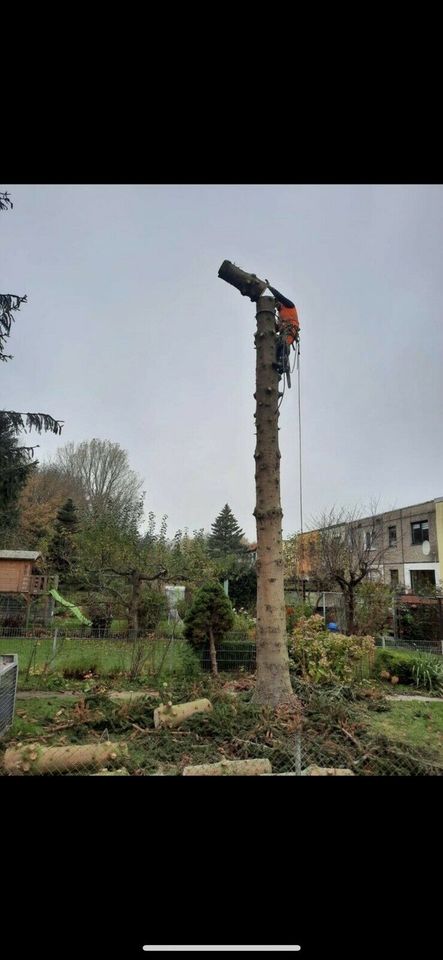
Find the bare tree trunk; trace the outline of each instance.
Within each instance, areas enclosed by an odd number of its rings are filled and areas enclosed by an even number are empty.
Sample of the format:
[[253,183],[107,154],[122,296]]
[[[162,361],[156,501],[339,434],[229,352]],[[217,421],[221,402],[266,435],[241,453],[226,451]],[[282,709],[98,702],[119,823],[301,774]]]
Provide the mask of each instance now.
[[278,443],[278,374],[273,367],[276,356],[276,346],[274,298],[261,296],[258,301],[257,312],[257,330],[255,338],[257,352],[256,365],[256,424],[257,438],[255,456],[256,501],[257,551],[257,680],[253,699],[255,703],[274,706],[291,701],[297,703],[291,686],[286,635],[283,552],[282,547],[282,513],[280,497],[280,453]]
[[216,649],[213,631],[211,626],[209,628],[210,649],[211,671],[214,676],[218,676],[218,667],[216,653]]
[[140,597],[141,585],[141,579],[138,571],[134,571],[131,575],[131,594],[129,606],[129,635],[130,639],[135,640],[138,634],[138,609]]
[[355,605],[354,586],[348,584],[345,592],[344,593],[344,599],[346,619],[346,632],[349,637],[354,634]]

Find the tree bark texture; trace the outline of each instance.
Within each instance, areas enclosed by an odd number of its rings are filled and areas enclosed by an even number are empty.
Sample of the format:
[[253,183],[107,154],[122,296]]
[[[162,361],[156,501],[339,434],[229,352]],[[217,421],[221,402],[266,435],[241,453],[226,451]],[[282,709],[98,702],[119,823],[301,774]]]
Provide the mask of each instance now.
[[251,759],[240,761],[231,761],[225,760],[212,764],[205,764],[185,767],[183,771],[183,776],[253,776],[268,775],[272,774],[272,767],[269,759]]
[[131,584],[131,594],[129,606],[129,633],[131,639],[136,639],[138,634],[138,610],[140,598],[141,586],[141,579],[138,571],[133,571],[130,578]]
[[210,653],[211,667],[211,671],[213,676],[218,676],[218,668],[216,652],[216,648],[213,631],[211,627],[209,627]]
[[173,706],[162,704],[154,710],[154,726],[157,728],[163,725],[169,727],[175,727],[180,725],[184,721],[198,713],[207,713],[212,711],[212,704],[207,698],[204,698],[182,704],[177,704]]
[[7,749],[4,756],[4,770],[11,775],[23,775],[60,774],[70,771],[78,771],[90,767],[101,767],[106,762],[128,756],[128,748],[126,744],[106,742],[97,744],[70,745],[58,747],[46,747],[39,744],[29,744]]
[[218,276],[237,289],[244,296],[248,296],[252,301],[256,301],[266,290],[266,282],[259,279],[255,274],[247,273],[229,261],[225,260],[219,269]]
[[256,628],[257,658],[257,680],[253,698],[254,703],[272,706],[296,701],[291,686],[286,638],[286,626],[284,588],[284,573],[282,539],[282,512],[280,496],[280,454],[278,440],[278,373],[273,367],[276,357],[275,306],[274,298],[261,296],[258,301],[257,310],[256,352],[256,433],[257,437],[255,454],[256,508],[254,512],[257,530],[257,620]]

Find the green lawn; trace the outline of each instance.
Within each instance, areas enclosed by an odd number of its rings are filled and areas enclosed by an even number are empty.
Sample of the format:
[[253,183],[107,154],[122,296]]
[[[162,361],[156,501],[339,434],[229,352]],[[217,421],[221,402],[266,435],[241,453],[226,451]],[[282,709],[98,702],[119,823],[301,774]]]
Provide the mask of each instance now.
[[370,714],[370,725],[377,732],[397,741],[402,741],[419,748],[423,747],[435,750],[440,756],[443,764],[443,702],[427,703],[400,701],[398,703],[390,701],[388,712]]
[[50,721],[54,721],[62,725],[70,720],[76,703],[74,699],[70,700],[58,698],[53,700],[49,698],[17,700],[14,721],[12,726],[8,732],[8,737],[20,738],[37,737],[47,734],[47,726]]
[[[39,679],[41,688],[45,687],[44,678],[57,675],[73,679],[81,679],[84,674],[90,673],[104,677],[121,674],[130,670],[134,649],[132,644],[127,641],[104,639],[62,638],[58,640],[55,658],[53,654],[52,640],[48,638],[0,638],[0,653],[17,653],[19,660],[19,688],[28,685],[35,686],[35,680]],[[146,641],[143,646],[141,673],[147,676],[156,675],[159,671],[179,675],[188,674],[196,666],[194,655],[185,641],[175,641],[170,644],[164,639],[152,639]],[[29,663],[31,665],[27,682]]]

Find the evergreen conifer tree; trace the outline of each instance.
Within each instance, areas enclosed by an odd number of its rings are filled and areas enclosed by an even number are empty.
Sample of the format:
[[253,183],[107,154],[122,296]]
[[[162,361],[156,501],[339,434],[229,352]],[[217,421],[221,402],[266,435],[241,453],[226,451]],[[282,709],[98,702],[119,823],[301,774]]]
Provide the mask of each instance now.
[[[18,520],[17,501],[18,494],[28,478],[32,465],[28,463],[34,452],[34,446],[19,446],[12,441],[22,431],[36,430],[39,434],[43,431],[61,434],[62,423],[48,414],[11,411],[2,410],[1,415],[1,424],[0,429],[2,436],[0,442],[2,449],[0,456],[0,533],[4,523],[9,524],[9,528],[14,527]],[[13,358],[5,352],[5,345],[9,338],[14,320],[14,313],[20,309],[21,304],[27,302],[27,297],[8,293],[0,294],[0,361],[6,362]],[[13,209],[13,204],[7,192],[0,192],[0,210]]]
[[185,619],[184,635],[196,647],[203,646],[209,641],[209,648],[211,663],[211,668],[213,675],[217,675],[218,671],[216,648],[226,632],[232,628],[234,621],[234,616],[231,603],[220,584],[216,582],[208,582],[197,591],[192,605]]
[[242,541],[245,536],[227,503],[211,526],[212,531],[209,537],[209,550],[214,557],[219,557],[224,558],[230,555],[241,555],[246,551]]
[[54,571],[59,574],[62,583],[67,583],[71,579],[77,553],[77,546],[74,538],[78,528],[78,521],[76,507],[70,497],[57,513],[54,534],[50,542],[47,555],[48,563]]

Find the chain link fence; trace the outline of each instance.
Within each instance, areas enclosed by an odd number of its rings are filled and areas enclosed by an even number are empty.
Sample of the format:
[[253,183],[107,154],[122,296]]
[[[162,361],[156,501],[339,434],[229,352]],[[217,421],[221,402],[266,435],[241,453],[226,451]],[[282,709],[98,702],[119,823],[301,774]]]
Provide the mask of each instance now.
[[[0,660],[11,657],[14,670],[0,670],[0,775],[83,775],[180,776],[188,766],[260,760],[269,775],[322,775],[326,771],[340,771],[334,775],[381,776],[442,776],[443,757],[437,736],[415,747],[396,726],[396,707],[383,694],[371,694],[371,661],[360,661],[354,675],[355,684],[328,689],[304,683],[293,674],[294,689],[301,703],[300,713],[282,710],[273,717],[251,705],[255,681],[255,644],[249,635],[232,633],[217,650],[218,676],[214,677],[208,646],[195,649],[181,637],[140,637],[132,642],[123,636],[93,637],[88,629],[53,630],[17,636],[13,628],[0,638]],[[154,714],[161,703],[176,707],[192,701],[202,702],[209,700],[212,708],[175,727],[155,726]],[[418,726],[431,729],[436,708],[430,703],[407,704],[407,709],[416,713]],[[14,696],[19,663],[19,685],[14,719],[6,706]]]

